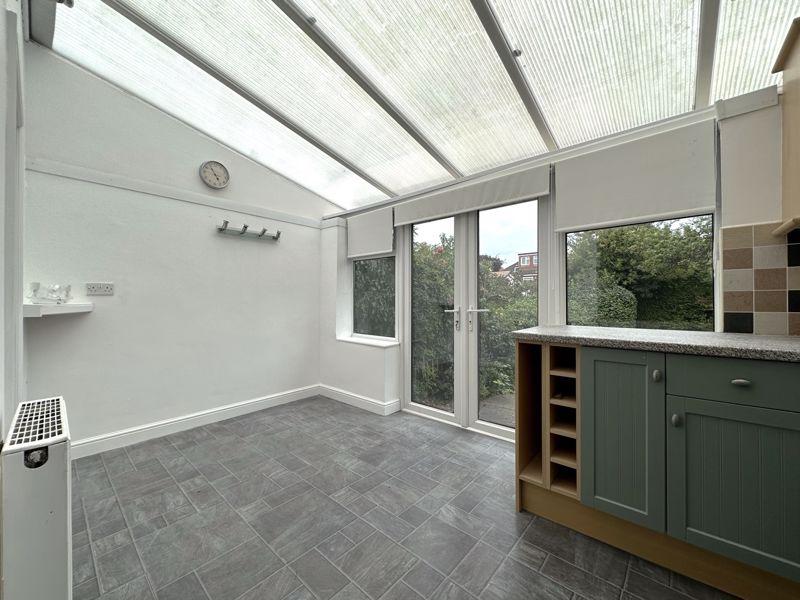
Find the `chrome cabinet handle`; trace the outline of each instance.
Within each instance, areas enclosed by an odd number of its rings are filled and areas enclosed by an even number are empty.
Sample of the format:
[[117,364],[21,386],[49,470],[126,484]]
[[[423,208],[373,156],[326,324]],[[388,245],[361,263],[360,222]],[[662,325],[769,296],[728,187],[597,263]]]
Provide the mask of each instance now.
[[740,387],[747,387],[751,385],[750,381],[746,379],[740,379],[736,378],[738,379],[732,379],[731,382],[732,385]]
[[654,369],[651,376],[653,382],[660,382],[663,378],[663,374],[661,370],[657,369]]
[[681,419],[680,415],[674,413],[671,417],[671,423],[673,427],[680,427],[681,423]]

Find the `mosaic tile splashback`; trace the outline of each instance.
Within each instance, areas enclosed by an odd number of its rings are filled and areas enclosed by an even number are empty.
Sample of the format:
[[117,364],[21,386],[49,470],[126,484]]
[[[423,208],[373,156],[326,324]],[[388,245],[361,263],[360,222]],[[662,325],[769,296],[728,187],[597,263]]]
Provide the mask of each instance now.
[[800,229],[796,229],[783,236],[774,236],[773,232],[781,223],[767,223],[763,224],[722,228],[723,299],[724,330],[728,332],[770,335],[800,335]]

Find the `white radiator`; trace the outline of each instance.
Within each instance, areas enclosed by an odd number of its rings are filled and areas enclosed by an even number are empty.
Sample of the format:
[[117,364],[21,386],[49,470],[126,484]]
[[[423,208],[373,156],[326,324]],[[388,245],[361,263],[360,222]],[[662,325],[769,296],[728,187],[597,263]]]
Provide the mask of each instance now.
[[20,403],[17,409],[0,456],[2,473],[2,600],[70,600],[72,593],[71,528],[71,477],[69,432],[63,398],[57,397]]

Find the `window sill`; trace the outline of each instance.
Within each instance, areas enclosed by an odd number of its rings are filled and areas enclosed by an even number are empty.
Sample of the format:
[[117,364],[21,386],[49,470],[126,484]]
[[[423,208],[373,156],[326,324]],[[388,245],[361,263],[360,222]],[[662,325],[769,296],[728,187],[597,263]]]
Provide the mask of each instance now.
[[398,340],[386,338],[387,339],[371,338],[356,336],[344,336],[338,337],[337,335],[337,341],[362,345],[375,347],[386,348],[398,346],[400,345]]

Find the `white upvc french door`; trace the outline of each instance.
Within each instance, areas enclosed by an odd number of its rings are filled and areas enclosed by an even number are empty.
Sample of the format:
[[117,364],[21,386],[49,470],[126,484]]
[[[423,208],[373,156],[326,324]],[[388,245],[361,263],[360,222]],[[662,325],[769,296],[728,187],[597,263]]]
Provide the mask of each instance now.
[[467,213],[406,227],[402,232],[403,264],[403,311],[405,380],[403,406],[407,410],[508,439],[514,438],[514,344],[510,330],[536,325],[539,276],[537,238],[537,201]]

